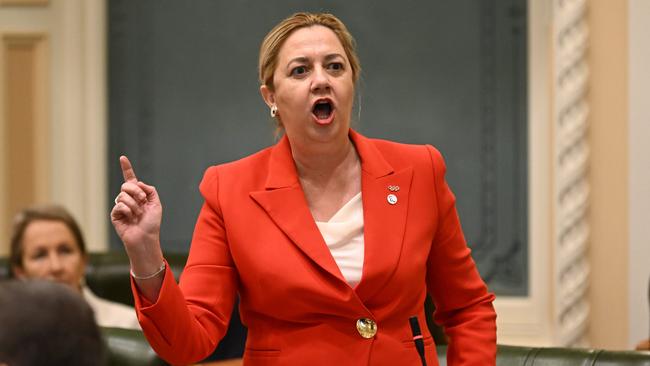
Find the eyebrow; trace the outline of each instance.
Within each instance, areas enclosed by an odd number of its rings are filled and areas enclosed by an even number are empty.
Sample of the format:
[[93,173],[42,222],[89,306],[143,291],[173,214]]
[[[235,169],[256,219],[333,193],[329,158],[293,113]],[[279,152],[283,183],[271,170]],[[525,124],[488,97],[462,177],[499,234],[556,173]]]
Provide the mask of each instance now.
[[[295,62],[302,63],[307,63],[309,60],[309,58],[304,56],[300,56],[292,59],[287,63],[287,67],[288,66]],[[334,54],[329,54],[324,57],[325,61],[331,61],[332,59],[339,58],[344,58],[341,54],[337,53],[332,53]]]

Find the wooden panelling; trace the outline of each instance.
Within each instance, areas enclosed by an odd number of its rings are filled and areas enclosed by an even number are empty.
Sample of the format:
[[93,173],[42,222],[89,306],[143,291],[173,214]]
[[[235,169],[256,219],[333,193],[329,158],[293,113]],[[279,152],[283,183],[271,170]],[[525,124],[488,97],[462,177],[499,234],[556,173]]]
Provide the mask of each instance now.
[[[47,70],[48,60],[48,46],[47,37],[40,33],[5,33],[1,37],[2,79],[2,124],[2,165],[4,174],[2,186],[1,223],[2,232],[8,232],[8,222],[17,211],[27,205],[48,200],[50,179],[49,164],[49,107],[48,89],[50,84]],[[0,246],[6,249],[6,244]]]
[[[588,255],[592,269],[589,291],[591,310],[589,326],[589,335],[592,347],[624,350],[632,342],[628,338],[628,310],[629,226],[629,180],[628,131],[629,126],[628,71],[628,1],[590,0],[588,18],[591,42],[589,48],[590,86],[588,95],[591,116],[589,120],[589,142],[591,149],[591,161],[589,167],[589,177],[591,185],[591,200],[589,224],[591,228],[591,243]],[[644,258],[647,267],[649,258]],[[647,225],[647,212],[644,219]]]

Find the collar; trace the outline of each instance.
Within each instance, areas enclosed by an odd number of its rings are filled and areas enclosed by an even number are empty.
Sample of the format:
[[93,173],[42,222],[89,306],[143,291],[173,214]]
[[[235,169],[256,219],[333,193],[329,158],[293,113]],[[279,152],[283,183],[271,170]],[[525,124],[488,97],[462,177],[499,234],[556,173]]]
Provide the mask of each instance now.
[[[298,175],[291,151],[291,147],[288,139],[285,134],[280,141],[272,148],[269,163],[269,171],[265,185],[265,189],[273,189],[292,186],[299,184]],[[350,128],[348,135],[355,147],[360,158],[362,171],[375,178],[383,177],[390,174],[394,171],[392,167],[385,159],[372,140],[364,136]]]

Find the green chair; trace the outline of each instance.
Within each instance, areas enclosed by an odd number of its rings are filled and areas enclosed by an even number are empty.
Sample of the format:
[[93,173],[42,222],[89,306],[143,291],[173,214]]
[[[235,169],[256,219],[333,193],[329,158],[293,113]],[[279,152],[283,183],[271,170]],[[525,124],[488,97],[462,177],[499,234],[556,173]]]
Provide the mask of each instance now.
[[[113,251],[102,253],[93,253],[89,254],[85,277],[87,284],[97,296],[126,304],[132,306],[134,305],[133,297],[130,286],[129,263],[128,257],[124,251]],[[165,257],[168,262],[177,281],[186,263],[187,255],[182,253],[166,253]]]
[[[592,349],[568,348],[536,347],[530,347],[498,345],[496,365],[499,366],[650,366],[650,352],[628,351],[611,351]],[[446,356],[447,346],[437,346],[437,350],[440,366],[446,366]]]
[[137,330],[114,328],[101,328],[102,333],[106,343],[108,351],[108,366],[160,366],[168,364],[159,358],[150,347],[142,332]]

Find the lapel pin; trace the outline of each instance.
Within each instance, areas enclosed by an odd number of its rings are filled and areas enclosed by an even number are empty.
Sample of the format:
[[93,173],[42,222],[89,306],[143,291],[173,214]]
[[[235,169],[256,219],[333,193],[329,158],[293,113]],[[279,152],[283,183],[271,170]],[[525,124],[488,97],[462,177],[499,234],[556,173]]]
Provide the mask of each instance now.
[[389,185],[388,188],[388,190],[392,192],[396,192],[400,190],[400,187],[397,185]]
[[387,200],[389,204],[394,205],[396,204],[398,200],[397,196],[393,194],[389,194],[387,197]]

